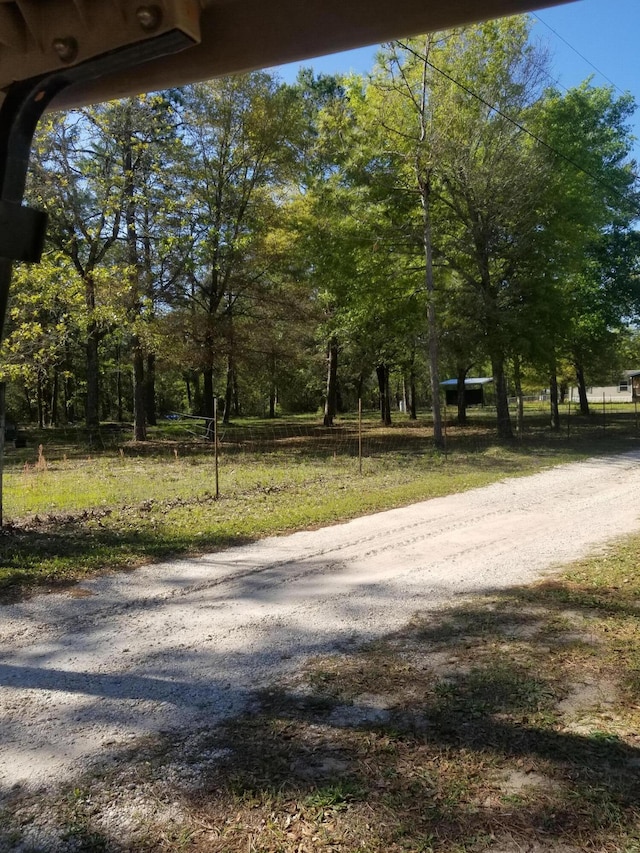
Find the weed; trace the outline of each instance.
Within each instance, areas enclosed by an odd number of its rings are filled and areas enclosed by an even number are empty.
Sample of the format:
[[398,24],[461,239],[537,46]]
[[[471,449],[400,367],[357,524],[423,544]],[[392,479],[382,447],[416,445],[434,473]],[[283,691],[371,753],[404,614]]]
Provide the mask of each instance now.
[[355,784],[346,780],[342,780],[334,784],[322,787],[314,791],[306,797],[303,802],[305,806],[315,809],[325,809],[330,807],[334,809],[346,808],[347,804],[355,799],[361,798],[364,794],[364,790]]

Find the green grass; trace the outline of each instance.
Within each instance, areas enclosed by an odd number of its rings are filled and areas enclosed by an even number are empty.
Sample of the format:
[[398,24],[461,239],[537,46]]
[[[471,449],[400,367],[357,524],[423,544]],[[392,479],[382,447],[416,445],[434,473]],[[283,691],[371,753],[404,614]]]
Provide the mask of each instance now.
[[33,590],[58,586],[97,573],[134,567],[146,561],[209,551],[273,534],[338,522],[364,514],[485,485],[506,476],[519,476],[597,452],[619,450],[636,444],[628,412],[619,414],[623,421],[610,429],[606,443],[596,428],[570,441],[548,431],[545,418],[534,408],[530,413],[525,437],[505,447],[495,444],[491,414],[479,411],[465,429],[448,426],[446,452],[434,450],[428,420],[398,422],[392,428],[381,428],[371,414],[364,422],[362,474],[357,457],[357,422],[353,417],[342,419],[336,429],[326,430],[310,417],[264,421],[248,419],[220,428],[219,499],[215,494],[215,470],[212,446],[194,436],[193,422],[167,422],[152,432],[148,444],[132,444],[117,429],[90,436],[82,430],[31,431],[27,449],[8,448],[4,481],[4,530],[0,538],[0,602]]

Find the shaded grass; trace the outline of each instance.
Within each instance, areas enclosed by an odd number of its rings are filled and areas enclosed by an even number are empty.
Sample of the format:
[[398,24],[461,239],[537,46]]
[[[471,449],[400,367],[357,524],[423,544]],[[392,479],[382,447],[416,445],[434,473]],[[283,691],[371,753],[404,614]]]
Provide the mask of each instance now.
[[571,566],[562,576],[538,584],[475,598],[428,615],[418,615],[402,630],[371,644],[310,660],[306,667],[252,697],[249,711],[217,728],[153,738],[123,748],[112,765],[95,769],[69,788],[40,799],[8,794],[0,838],[28,839],[29,828],[45,811],[60,833],[82,851],[187,850],[214,853],[283,853],[440,851],[446,853],[541,851],[563,853],[640,850],[640,628],[640,536],[605,553]]

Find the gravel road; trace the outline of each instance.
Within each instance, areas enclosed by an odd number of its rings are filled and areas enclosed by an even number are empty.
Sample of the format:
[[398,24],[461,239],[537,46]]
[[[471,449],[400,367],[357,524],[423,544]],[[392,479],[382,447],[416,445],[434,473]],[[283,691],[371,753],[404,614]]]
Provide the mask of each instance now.
[[378,514],[328,528],[269,539],[203,557],[148,566],[134,572],[97,578],[66,594],[44,595],[0,609],[0,791],[18,783],[30,790],[70,778],[93,760],[145,734],[207,725],[245,708],[254,700],[255,690],[300,665],[307,656],[384,634],[406,623],[414,612],[436,608],[456,597],[532,581],[557,566],[640,526],[640,451],[557,467],[527,478],[510,479],[482,488]]

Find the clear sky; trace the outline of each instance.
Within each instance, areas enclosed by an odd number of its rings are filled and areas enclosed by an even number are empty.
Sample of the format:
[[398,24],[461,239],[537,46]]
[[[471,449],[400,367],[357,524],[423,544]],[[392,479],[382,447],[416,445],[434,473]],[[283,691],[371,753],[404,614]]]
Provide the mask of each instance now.
[[[546,44],[551,54],[551,72],[558,83],[566,87],[574,86],[592,74],[596,85],[615,85],[620,91],[631,91],[640,107],[640,0],[579,0],[564,5],[538,10],[533,17],[533,37],[538,38]],[[371,69],[376,49],[370,47],[310,60],[301,64],[312,66],[318,73],[351,72],[365,73]],[[639,137],[633,156],[640,162],[640,108],[633,123],[634,136]],[[294,80],[299,64],[283,66],[277,70],[286,80]]]

